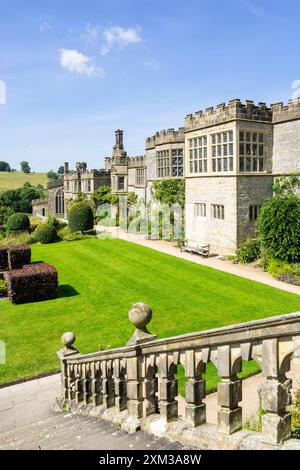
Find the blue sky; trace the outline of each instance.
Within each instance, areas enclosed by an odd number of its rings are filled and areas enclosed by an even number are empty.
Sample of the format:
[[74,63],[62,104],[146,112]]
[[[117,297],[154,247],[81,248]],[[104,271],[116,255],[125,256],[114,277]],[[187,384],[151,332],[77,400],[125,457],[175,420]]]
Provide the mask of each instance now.
[[300,79],[299,41],[300,37],[300,2],[291,0],[187,0],[183,1],[171,0],[0,0],[0,80],[6,83],[6,105],[0,105],[0,160],[7,160],[17,169],[21,160],[29,160],[33,171],[56,169],[65,161],[86,161],[91,169],[103,166],[103,157],[110,154],[116,127],[125,130],[125,145],[130,156],[144,153],[144,138],[160,129],[182,126],[186,114],[236,98],[268,102],[287,101],[293,95],[292,82]]

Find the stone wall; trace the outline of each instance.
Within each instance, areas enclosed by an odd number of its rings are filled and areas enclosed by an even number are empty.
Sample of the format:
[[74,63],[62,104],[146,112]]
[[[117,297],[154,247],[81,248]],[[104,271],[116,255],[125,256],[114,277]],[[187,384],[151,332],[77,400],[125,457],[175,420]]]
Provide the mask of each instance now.
[[[237,223],[237,202],[236,177],[216,177],[186,178],[186,207],[185,211],[186,219],[185,238],[189,240],[196,241],[202,244],[210,244],[210,253],[216,253],[225,255],[234,253],[237,243],[237,233],[236,229]],[[225,216],[224,220],[220,219],[212,219],[211,204],[224,205]],[[195,203],[206,203],[206,217],[195,216]]]
[[255,236],[256,221],[250,221],[249,210],[250,205],[257,205],[261,206],[265,201],[268,198],[272,196],[272,189],[273,177],[266,175],[251,175],[247,176],[241,176],[237,177],[237,184],[236,188],[237,192],[237,245],[245,241],[249,237]]
[[273,172],[275,175],[286,174],[293,172],[300,172],[300,115],[299,119],[280,123],[274,125],[274,136],[273,159]]

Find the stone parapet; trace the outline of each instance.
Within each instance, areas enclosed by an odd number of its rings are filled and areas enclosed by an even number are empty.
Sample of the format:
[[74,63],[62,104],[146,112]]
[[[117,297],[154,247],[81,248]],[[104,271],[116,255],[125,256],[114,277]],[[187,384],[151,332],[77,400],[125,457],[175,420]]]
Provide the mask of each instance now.
[[[291,439],[291,415],[289,410],[292,382],[286,375],[290,369],[292,355],[299,349],[300,333],[300,312],[203,331],[158,340],[148,331],[147,326],[152,317],[152,308],[142,303],[137,303],[129,310],[129,319],[136,329],[125,347],[83,355],[73,346],[76,336],[68,332],[61,338],[65,348],[57,353],[61,362],[62,378],[62,390],[58,402],[62,408],[68,406],[74,411],[87,413],[114,421],[127,431],[134,432],[142,428],[147,432],[172,439],[202,449],[253,449],[285,449],[300,448],[299,443]],[[262,405],[266,412],[262,419],[262,432],[258,433],[242,430],[242,381],[238,375],[242,369],[242,361],[256,360],[261,366],[264,382],[261,389]],[[204,402],[206,386],[205,375],[206,365],[213,362],[221,380],[218,386],[218,423],[216,427],[206,423],[206,406]],[[184,367],[186,379],[184,415],[181,419],[178,414],[178,383],[177,374],[179,364]]]
[[145,157],[143,156],[137,156],[135,157],[131,157],[128,162],[128,167],[131,168],[139,168],[144,166],[145,164]]
[[184,143],[185,138],[184,127],[182,127],[177,130],[173,129],[175,128],[170,128],[166,130],[163,130],[156,132],[156,134],[146,139],[146,150],[148,150],[160,145],[171,143]]
[[188,114],[185,118],[185,131],[187,132],[221,124],[229,121],[238,120],[247,120],[272,123],[272,110],[266,104],[261,102],[256,105],[250,100],[246,100],[244,104],[238,99],[232,99],[228,104],[222,103],[216,106],[216,108],[210,107],[203,111],[199,111],[194,114]]
[[296,98],[298,99],[289,100],[288,104],[284,106],[283,102],[276,103],[271,105],[271,107],[273,115],[273,124],[285,122],[293,120],[300,119],[300,98]]

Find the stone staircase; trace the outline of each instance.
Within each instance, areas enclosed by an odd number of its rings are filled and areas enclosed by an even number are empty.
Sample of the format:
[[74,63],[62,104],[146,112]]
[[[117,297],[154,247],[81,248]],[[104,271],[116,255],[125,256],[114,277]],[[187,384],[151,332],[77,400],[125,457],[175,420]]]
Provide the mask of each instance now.
[[184,448],[179,443],[171,443],[165,439],[158,439],[147,435],[141,431],[133,434],[128,434],[121,430],[111,423],[93,418],[80,416],[69,413],[53,413],[52,417],[23,426],[16,429],[0,435],[0,450],[113,450],[175,450]]

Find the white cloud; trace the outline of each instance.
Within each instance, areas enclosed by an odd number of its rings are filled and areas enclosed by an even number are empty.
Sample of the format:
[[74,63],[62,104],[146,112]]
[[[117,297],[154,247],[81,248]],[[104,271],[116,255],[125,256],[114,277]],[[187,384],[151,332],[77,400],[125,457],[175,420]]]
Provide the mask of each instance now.
[[94,46],[98,43],[99,37],[99,28],[98,26],[94,26],[90,24],[88,24],[85,29],[84,33],[81,36],[81,37],[85,44]]
[[51,25],[49,21],[47,20],[43,21],[42,21],[39,27],[39,31],[41,32],[45,32],[51,29]]
[[140,28],[130,28],[126,29],[118,26],[113,26],[108,29],[104,31],[104,44],[101,50],[101,55],[106,55],[110,50],[114,49],[121,50],[126,46],[132,44],[138,44],[142,42],[142,39],[140,33]]
[[94,75],[95,76],[103,77],[105,74],[104,70],[100,67],[97,66],[92,63],[92,58],[81,53],[76,50],[66,49],[60,49],[60,57],[59,59],[61,66],[68,70],[68,71],[83,75],[90,76]]
[[160,69],[160,65],[158,60],[156,59],[145,59],[143,63],[145,66],[146,67],[155,71],[158,71]]

